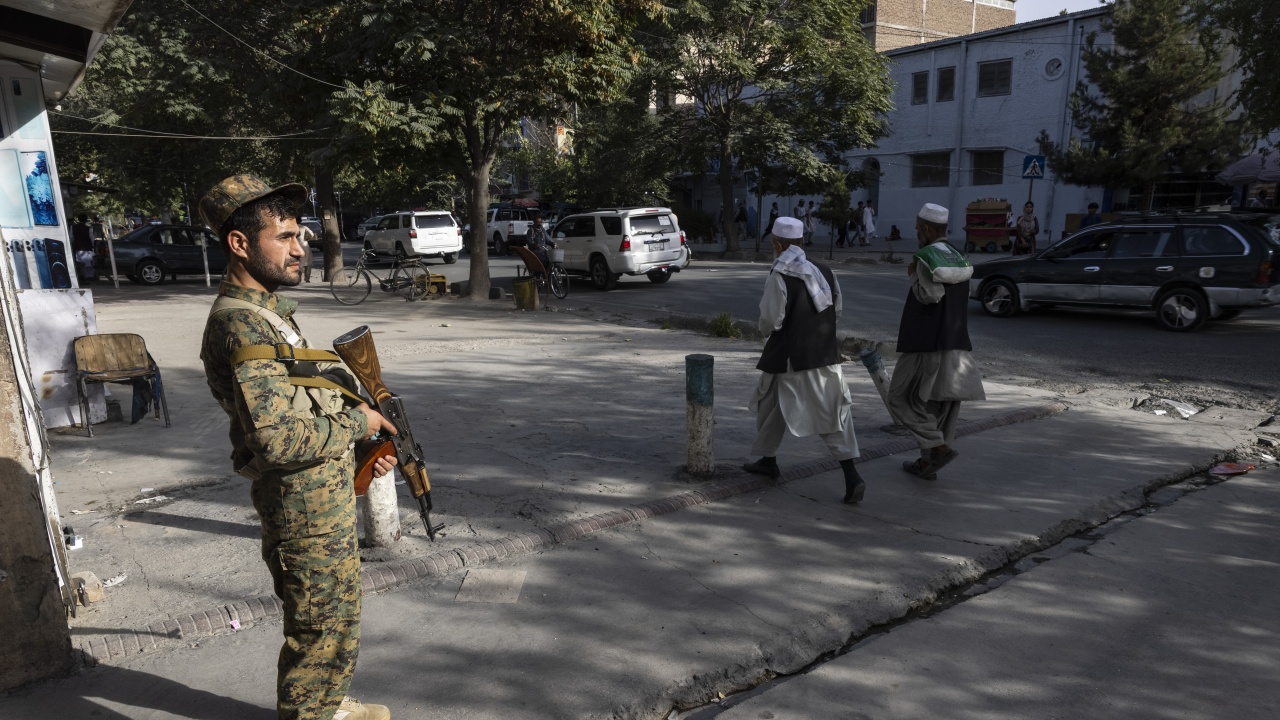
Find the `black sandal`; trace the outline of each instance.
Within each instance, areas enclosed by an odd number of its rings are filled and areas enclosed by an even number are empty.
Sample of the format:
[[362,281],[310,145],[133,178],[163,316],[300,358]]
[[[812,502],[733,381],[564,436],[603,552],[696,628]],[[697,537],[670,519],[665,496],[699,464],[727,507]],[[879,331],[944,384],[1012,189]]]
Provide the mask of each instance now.
[[917,460],[903,463],[902,468],[907,472],[929,481],[934,481],[937,479],[936,470],[932,465],[923,458],[918,458]]

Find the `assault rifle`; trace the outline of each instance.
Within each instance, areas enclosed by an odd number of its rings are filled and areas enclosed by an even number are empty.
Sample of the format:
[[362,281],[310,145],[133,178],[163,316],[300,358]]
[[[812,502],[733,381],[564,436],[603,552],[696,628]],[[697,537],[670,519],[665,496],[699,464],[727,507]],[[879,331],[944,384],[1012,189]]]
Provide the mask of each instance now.
[[361,326],[333,340],[334,349],[373,400],[381,414],[396,427],[397,433],[389,438],[378,436],[371,438],[380,443],[361,461],[357,476],[357,494],[362,494],[360,486],[362,478],[365,490],[372,475],[372,464],[377,457],[394,454],[398,461],[397,468],[405,479],[419,505],[421,518],[432,542],[443,524],[432,526],[430,518],[432,507],[430,482],[424,466],[423,450],[413,436],[409,421],[400,397],[391,393],[382,380],[380,365],[369,326]]

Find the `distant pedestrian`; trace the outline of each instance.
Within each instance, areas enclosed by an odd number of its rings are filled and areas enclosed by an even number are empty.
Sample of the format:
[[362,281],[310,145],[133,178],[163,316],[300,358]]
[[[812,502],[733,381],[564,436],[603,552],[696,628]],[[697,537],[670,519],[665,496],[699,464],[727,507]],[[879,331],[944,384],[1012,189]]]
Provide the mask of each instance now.
[[895,225],[891,225],[889,236],[887,237],[887,241],[890,242],[900,241],[902,238],[899,228]]
[[737,202],[737,211],[734,218],[737,232],[737,238],[740,240],[746,237],[747,231],[748,220],[745,202]]
[[851,221],[845,218],[841,218],[838,222],[837,238],[836,243],[837,247],[843,248],[849,240],[849,228]]
[[772,202],[764,235],[769,235],[772,231],[774,224],[779,216],[779,211],[777,202]]
[[842,374],[836,328],[841,312],[842,292],[830,268],[810,261],[798,244],[804,236],[803,223],[791,218],[779,218],[770,237],[777,258],[768,277],[760,306],[759,330],[769,336],[757,366],[762,374],[748,407],[757,414],[757,434],[750,453],[762,459],[743,465],[746,471],[775,478],[782,474],[775,458],[786,431],[798,437],[818,434],[842,469],[845,489],[843,503],[857,503],[863,499],[865,486],[852,461],[860,455],[852,417],[852,399]]
[[797,219],[803,220],[804,214],[804,207],[803,202],[801,204],[797,205],[794,211],[793,216]]
[[865,238],[865,227],[863,224],[865,206],[863,201],[859,201],[854,211],[852,221],[854,229],[853,238],[860,247],[868,244]]
[[78,277],[78,281],[82,284],[90,284],[95,277],[95,252],[92,229],[88,223],[88,215],[81,214],[76,222],[72,227],[72,252],[74,265]]
[[875,212],[871,200],[867,200],[862,216],[862,221],[864,232],[864,237],[870,245],[870,240],[876,236],[875,217]]
[[1248,203],[1248,208],[1264,208],[1269,207],[1269,203],[1267,191],[1265,189],[1259,191],[1255,197]]
[[927,480],[935,480],[937,471],[959,455],[953,446],[961,401],[985,399],[980,370],[971,357],[972,348],[967,328],[969,279],[973,271],[964,255],[946,240],[948,209],[934,204],[925,204],[918,215],[916,229],[920,249],[906,270],[912,282],[902,314],[897,342],[898,358],[888,395],[888,405],[894,420],[909,430],[922,451],[919,459],[903,464],[904,470]]
[[310,244],[315,240],[315,234],[312,229],[303,224],[299,224],[299,239],[304,253],[301,262],[304,280],[307,284],[311,282],[311,276],[313,260],[313,252]]
[[1103,218],[1098,214],[1099,206],[1096,202],[1090,202],[1087,207],[1087,214],[1080,220],[1078,229],[1082,230],[1094,225],[1100,224],[1104,222]]
[[815,227],[816,217],[815,201],[810,200],[805,211],[804,220],[804,236],[803,241],[805,246],[811,246],[813,243],[812,239]]
[[1036,244],[1036,238],[1040,230],[1038,219],[1034,214],[1034,203],[1029,201],[1024,206],[1024,214],[1017,219],[1015,226],[1015,240],[1012,254],[1021,255],[1034,253]]

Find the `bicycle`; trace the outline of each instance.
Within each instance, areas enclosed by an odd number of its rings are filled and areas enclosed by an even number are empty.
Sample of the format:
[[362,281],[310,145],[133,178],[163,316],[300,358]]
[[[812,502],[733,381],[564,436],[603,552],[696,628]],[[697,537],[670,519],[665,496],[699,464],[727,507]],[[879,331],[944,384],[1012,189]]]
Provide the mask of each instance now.
[[416,257],[395,260],[388,277],[382,277],[366,266],[377,254],[371,250],[363,250],[354,267],[345,267],[337,271],[330,280],[331,293],[338,302],[345,305],[356,305],[364,301],[371,292],[373,279],[377,280],[382,292],[393,292],[402,296],[408,301],[420,300],[430,292],[430,273]]

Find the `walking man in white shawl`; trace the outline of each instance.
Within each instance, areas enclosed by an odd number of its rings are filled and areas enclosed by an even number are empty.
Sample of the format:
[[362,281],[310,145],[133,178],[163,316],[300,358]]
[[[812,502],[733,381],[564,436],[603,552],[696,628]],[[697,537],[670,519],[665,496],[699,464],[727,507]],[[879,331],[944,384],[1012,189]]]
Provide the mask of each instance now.
[[921,458],[903,464],[904,470],[927,480],[936,480],[938,470],[959,456],[953,446],[961,401],[985,399],[980,372],[971,355],[972,348],[967,328],[969,279],[973,270],[966,257],[946,241],[949,212],[945,207],[930,203],[924,205],[917,217],[916,229],[920,248],[907,269],[912,282],[901,320],[897,348],[900,356],[893,373],[887,403],[895,421],[909,429],[921,450]]
[[842,374],[836,327],[841,312],[842,294],[831,269],[809,261],[799,246],[805,234],[804,223],[796,219],[781,217],[774,224],[771,240],[777,258],[768,278],[760,307],[759,329],[769,336],[757,368],[763,373],[748,407],[757,414],[757,435],[750,454],[762,456],[760,460],[743,465],[746,471],[775,478],[782,474],[775,458],[786,430],[797,436],[819,435],[842,468],[845,485],[844,503],[858,503],[864,498],[865,484],[854,466],[854,459],[860,455],[852,419],[852,400]]

